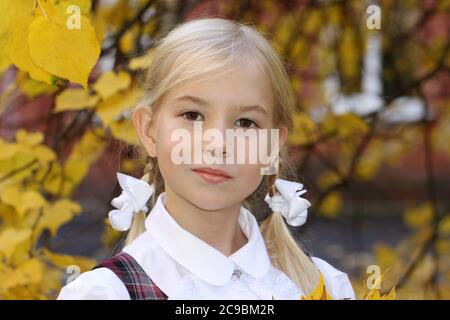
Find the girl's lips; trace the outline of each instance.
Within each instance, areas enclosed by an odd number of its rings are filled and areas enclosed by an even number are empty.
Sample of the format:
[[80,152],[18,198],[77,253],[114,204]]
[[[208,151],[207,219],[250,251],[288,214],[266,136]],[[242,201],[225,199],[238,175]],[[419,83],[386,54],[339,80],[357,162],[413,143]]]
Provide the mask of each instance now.
[[197,169],[193,169],[193,171],[207,182],[212,183],[219,183],[231,179],[231,176],[219,170],[216,170],[208,168],[199,168]]

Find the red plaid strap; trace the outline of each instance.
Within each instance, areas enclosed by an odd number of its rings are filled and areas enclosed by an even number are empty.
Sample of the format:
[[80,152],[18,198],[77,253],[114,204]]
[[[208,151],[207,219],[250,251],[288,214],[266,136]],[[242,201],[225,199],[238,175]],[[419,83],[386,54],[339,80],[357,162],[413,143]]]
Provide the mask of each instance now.
[[113,271],[124,284],[129,293],[131,300],[163,300],[168,298],[155,283],[150,278],[135,259],[130,255],[124,252],[120,252],[112,257],[103,261],[92,269],[103,267],[108,268]]

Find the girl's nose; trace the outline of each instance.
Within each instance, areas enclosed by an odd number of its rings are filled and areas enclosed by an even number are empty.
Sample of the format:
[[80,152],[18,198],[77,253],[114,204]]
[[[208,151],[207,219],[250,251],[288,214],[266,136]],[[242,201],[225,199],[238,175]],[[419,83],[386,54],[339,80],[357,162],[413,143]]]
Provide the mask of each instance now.
[[[232,128],[228,127],[226,123],[222,122],[216,122],[216,124],[208,126],[205,130],[203,134],[204,152],[214,157],[222,156],[226,158],[229,147],[227,145],[231,142],[227,140],[227,130],[232,130]],[[219,152],[219,154],[215,153]]]

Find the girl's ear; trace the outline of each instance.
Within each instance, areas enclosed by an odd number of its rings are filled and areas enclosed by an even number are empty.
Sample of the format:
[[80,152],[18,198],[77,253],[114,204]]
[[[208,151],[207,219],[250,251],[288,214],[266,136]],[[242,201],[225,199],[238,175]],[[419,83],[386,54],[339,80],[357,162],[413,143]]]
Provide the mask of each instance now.
[[146,106],[142,106],[144,107],[139,107],[134,111],[132,116],[135,129],[139,139],[150,157],[156,157],[157,153],[156,152],[155,125],[156,121],[153,118],[154,115],[151,108]]

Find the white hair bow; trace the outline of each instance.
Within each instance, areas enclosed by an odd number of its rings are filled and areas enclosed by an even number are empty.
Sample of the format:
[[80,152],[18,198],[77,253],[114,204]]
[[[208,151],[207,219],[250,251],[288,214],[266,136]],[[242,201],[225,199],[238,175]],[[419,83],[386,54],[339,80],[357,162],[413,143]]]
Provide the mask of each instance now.
[[111,204],[117,209],[109,211],[108,215],[112,226],[115,230],[122,231],[128,230],[131,226],[133,215],[141,211],[147,212],[148,210],[146,203],[155,190],[154,184],[150,185],[143,180],[124,174],[117,172],[117,177],[120,185],[123,190],[120,196],[112,199]]
[[299,226],[305,224],[307,217],[307,208],[311,206],[310,202],[300,196],[306,192],[303,188],[303,184],[285,180],[279,178],[275,180],[275,187],[282,195],[277,194],[271,197],[268,192],[265,198],[265,200],[273,211],[281,213],[286,220],[287,223],[292,226]]

